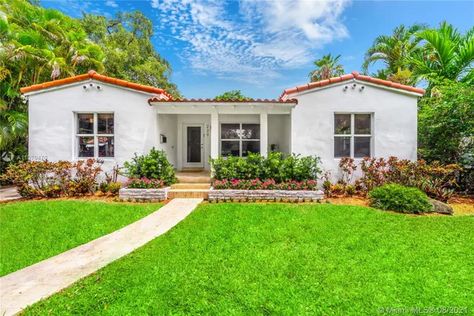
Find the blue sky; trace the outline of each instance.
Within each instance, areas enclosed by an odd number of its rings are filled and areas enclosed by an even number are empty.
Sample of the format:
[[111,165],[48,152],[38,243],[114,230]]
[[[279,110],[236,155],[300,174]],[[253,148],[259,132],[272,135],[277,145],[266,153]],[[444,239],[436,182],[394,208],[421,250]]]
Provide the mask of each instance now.
[[[153,42],[158,52],[171,63],[173,70],[172,79],[185,97],[213,97],[227,90],[240,89],[247,96],[258,98],[277,98],[282,90],[309,81],[307,76],[312,67],[312,61],[327,53],[340,54],[346,72],[360,70],[365,52],[377,35],[388,34],[399,24],[423,23],[434,26],[445,19],[463,32],[474,25],[474,1],[351,1],[345,0],[323,1],[276,1],[248,0],[235,1],[171,0],[124,1],[118,0],[77,0],[51,1],[41,0],[43,6],[57,9],[77,18],[84,12],[112,16],[119,11],[140,10],[152,20],[155,28]],[[376,70],[377,64],[370,70]]]

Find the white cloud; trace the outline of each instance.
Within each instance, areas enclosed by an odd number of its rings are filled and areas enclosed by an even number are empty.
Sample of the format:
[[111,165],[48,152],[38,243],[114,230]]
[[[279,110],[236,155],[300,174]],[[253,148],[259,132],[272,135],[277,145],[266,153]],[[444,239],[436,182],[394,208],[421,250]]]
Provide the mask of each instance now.
[[261,83],[279,76],[284,69],[293,69],[309,63],[316,56],[314,52],[332,41],[349,36],[348,32],[340,17],[350,0],[318,1],[299,0],[291,1],[287,0],[277,1],[245,0],[238,2],[227,2],[216,0],[151,0],[151,6],[156,9],[160,23],[157,34],[164,44],[179,47],[178,55],[194,70],[206,73],[211,73],[223,78],[229,78],[256,83]]
[[152,8],[158,8],[159,6],[159,1],[157,0],[151,0],[151,4]]
[[119,6],[118,5],[114,0],[107,0],[105,3],[106,6],[113,7],[115,8]]

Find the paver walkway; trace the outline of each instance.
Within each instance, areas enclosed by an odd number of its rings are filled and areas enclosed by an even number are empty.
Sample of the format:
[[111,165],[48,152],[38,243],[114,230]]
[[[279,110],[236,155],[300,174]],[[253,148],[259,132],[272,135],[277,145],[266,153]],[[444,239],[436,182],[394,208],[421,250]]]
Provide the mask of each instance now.
[[166,232],[182,220],[195,209],[202,199],[173,199],[169,203],[150,215],[121,229],[58,255],[0,278],[0,315],[13,315],[30,305],[67,287],[76,281],[94,272],[115,260],[125,255]]

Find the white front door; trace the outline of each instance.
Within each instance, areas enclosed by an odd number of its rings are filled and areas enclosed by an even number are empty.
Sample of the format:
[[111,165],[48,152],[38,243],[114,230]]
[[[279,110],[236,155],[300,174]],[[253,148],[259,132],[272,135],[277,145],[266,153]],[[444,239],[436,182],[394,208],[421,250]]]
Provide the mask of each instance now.
[[184,142],[183,159],[183,166],[189,168],[204,168],[204,151],[203,128],[203,124],[184,124],[183,127]]

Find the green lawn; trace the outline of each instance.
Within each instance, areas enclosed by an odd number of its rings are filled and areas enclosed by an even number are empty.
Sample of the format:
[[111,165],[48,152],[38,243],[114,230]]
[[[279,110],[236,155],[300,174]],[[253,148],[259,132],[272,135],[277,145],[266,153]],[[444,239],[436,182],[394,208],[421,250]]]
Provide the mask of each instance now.
[[327,205],[263,204],[203,204],[186,219],[166,234],[56,295],[27,309],[26,314],[81,314],[85,315],[104,314],[125,315],[148,314],[303,314],[342,315],[377,314],[380,307],[467,307],[474,312],[474,217],[414,216],[384,212],[363,207]]
[[0,276],[7,274],[65,251],[123,227],[147,215],[160,207],[160,204],[131,204],[95,201],[73,200],[53,200],[51,201],[39,201],[13,202],[5,204],[0,204]]

